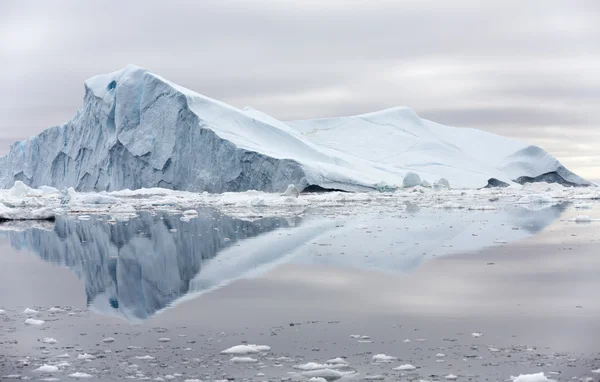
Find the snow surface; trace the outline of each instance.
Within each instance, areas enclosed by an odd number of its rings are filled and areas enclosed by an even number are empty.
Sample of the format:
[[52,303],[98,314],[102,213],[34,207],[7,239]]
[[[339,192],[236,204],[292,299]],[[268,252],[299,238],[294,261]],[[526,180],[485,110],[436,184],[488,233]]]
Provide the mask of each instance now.
[[[349,191],[373,190],[381,183],[398,187],[404,184],[414,184],[415,175],[429,184],[445,185],[438,180],[444,176],[453,187],[477,188],[486,186],[490,177],[511,184],[519,177],[535,178],[553,171],[569,183],[592,185],[568,170],[556,159],[538,147],[478,130],[443,126],[420,118],[409,108],[401,107],[350,117],[284,122],[252,109],[241,110],[183,88],[137,66],[130,65],[119,71],[91,78],[86,81],[83,105],[72,120],[63,125],[49,128],[37,136],[13,144],[8,154],[0,160],[0,187],[10,188],[16,180],[33,187],[46,185],[62,189],[69,187],[84,191],[105,191],[154,187],[191,191],[225,192],[255,189],[270,192],[283,192],[291,182],[301,189],[311,185]],[[13,191],[20,195],[29,191],[20,186]],[[99,199],[98,203],[111,202],[111,199]],[[44,192],[51,193],[56,189],[46,188]]]

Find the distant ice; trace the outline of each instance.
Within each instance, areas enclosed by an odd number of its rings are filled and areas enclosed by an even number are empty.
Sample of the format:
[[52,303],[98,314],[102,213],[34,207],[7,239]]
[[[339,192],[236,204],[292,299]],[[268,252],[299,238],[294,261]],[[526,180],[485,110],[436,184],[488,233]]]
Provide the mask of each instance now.
[[47,337],[42,340],[42,342],[46,344],[56,344],[59,342],[56,339]]
[[551,381],[545,376],[546,375],[542,372],[534,374],[522,374],[517,377],[511,377],[511,379],[515,382],[547,382]]
[[238,345],[221,351],[221,354],[228,355],[235,355],[256,354],[262,352],[267,352],[271,350],[270,346],[262,345]]
[[257,359],[249,357],[234,357],[230,359],[230,362],[235,363],[257,363],[258,361]]
[[27,325],[34,326],[39,326],[44,324],[45,322],[44,320],[40,320],[29,318],[27,319],[26,319],[24,323]]
[[67,375],[71,378],[82,379],[93,378],[93,376],[89,374],[81,372],[77,372]]
[[96,359],[96,356],[86,353],[82,354],[79,354],[77,357],[78,360],[92,360]]
[[377,354],[372,357],[372,358],[374,362],[379,363],[386,363],[394,361],[398,359],[399,358],[391,356],[384,354]]
[[399,366],[393,369],[395,370],[404,371],[411,371],[416,370],[416,367],[413,365],[409,364],[406,364]]
[[39,312],[38,311],[30,308],[26,308],[22,313],[26,315],[35,315]]
[[45,364],[34,370],[35,372],[52,373],[58,372],[59,368],[56,366],[54,366]]

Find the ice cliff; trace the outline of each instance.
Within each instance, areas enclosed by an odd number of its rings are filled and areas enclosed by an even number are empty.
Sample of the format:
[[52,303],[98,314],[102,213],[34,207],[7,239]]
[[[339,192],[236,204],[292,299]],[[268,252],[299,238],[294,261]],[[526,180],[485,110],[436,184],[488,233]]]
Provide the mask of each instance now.
[[405,177],[413,172],[430,185],[443,177],[454,187],[478,188],[491,184],[509,184],[542,181],[558,182],[567,185],[591,185],[568,170],[560,162],[540,148],[478,130],[443,126],[420,118],[410,109],[400,107],[369,114],[337,118],[283,122],[253,109],[241,110],[185,89],[139,67],[128,66],[119,71],[86,80],[83,106],[72,120],[63,125],[49,128],[37,136],[12,145],[8,154],[0,160],[0,187],[10,188],[17,179],[30,186],[74,187],[80,191],[94,191],[160,187],[179,190],[219,192],[255,189],[271,192],[283,192],[291,182],[302,190],[309,187],[353,191],[374,189],[381,185],[402,185]]

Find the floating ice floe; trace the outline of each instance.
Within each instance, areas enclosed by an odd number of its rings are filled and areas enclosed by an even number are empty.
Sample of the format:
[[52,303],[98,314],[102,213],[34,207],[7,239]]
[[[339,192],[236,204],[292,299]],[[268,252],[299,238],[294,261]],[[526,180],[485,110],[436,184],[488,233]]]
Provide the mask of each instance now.
[[483,333],[477,332],[475,332],[470,335],[475,338],[479,338],[483,336]]
[[306,371],[326,369],[333,369],[346,367],[348,365],[345,363],[328,363],[322,364],[315,362],[308,362],[308,363],[296,365],[293,366],[294,369]]
[[51,308],[47,310],[47,312],[55,314],[58,313],[64,313],[65,311],[64,309],[57,307],[51,307]]
[[81,372],[77,372],[67,375],[71,378],[80,379],[84,379],[93,378],[93,376],[89,374]]
[[45,344],[56,344],[59,342],[56,339],[48,337],[47,337],[42,340],[42,342]]
[[111,337],[109,337],[102,339],[102,342],[105,343],[111,343],[115,342],[115,338]]
[[578,215],[578,216],[571,220],[572,221],[573,221],[576,223],[589,223],[596,220],[597,219],[592,219],[590,216],[586,215]]
[[238,345],[224,350],[219,354],[228,355],[236,355],[255,354],[263,352],[267,352],[271,350],[270,346],[262,345],[256,345],[252,344],[250,345]]
[[416,370],[416,367],[414,365],[408,364],[403,364],[405,365],[401,365],[393,369],[393,370],[404,371],[412,371]]
[[35,326],[39,326],[44,324],[45,322],[44,320],[40,320],[29,318],[25,320],[24,324],[26,325]]
[[247,363],[257,363],[258,361],[257,359],[249,357],[234,357],[230,359],[230,362],[235,363],[240,363],[238,364]]
[[136,356],[135,359],[140,360],[153,360],[156,358],[154,357],[149,355],[146,355],[142,356]]
[[35,315],[39,312],[38,311],[30,308],[26,308],[22,313],[26,315]]
[[512,381],[515,382],[550,382],[550,379],[547,378],[543,372],[539,372],[541,373],[529,374],[522,374],[516,377],[511,377]]
[[56,366],[44,364],[33,371],[37,372],[48,373],[53,373],[58,372],[59,368]]
[[79,354],[77,357],[78,360],[92,360],[96,359],[96,356],[86,353],[82,354]]
[[372,357],[372,358],[374,362],[379,363],[387,363],[392,362],[398,359],[397,357],[391,356],[384,354],[377,354]]
[[455,375],[453,374],[449,374],[444,377],[447,380],[456,380],[459,378]]

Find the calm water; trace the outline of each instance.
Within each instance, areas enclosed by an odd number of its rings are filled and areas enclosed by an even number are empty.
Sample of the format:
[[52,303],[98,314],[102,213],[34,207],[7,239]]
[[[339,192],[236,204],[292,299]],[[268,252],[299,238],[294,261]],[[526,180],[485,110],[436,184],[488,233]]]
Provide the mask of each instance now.
[[[25,223],[1,226],[0,307],[6,311],[2,321],[2,373],[41,377],[47,374],[32,371],[42,364],[57,364],[56,354],[69,353],[69,364],[52,375],[60,378],[76,371],[85,372],[101,380],[118,380],[128,376],[140,379],[177,374],[176,379],[246,378],[259,380],[304,379],[293,366],[312,361],[323,363],[329,358],[344,357],[349,361],[347,380],[377,374],[394,381],[403,373],[392,368],[409,362],[418,368],[402,378],[440,380],[453,373],[461,380],[502,380],[525,372],[556,372],[556,380],[597,376],[591,371],[600,368],[598,337],[600,330],[600,268],[598,223],[577,224],[568,220],[582,212],[569,205],[530,210],[512,206],[497,211],[417,210],[406,213],[327,219],[311,216],[244,220],[202,208],[196,217],[143,212],[135,219],[114,222],[94,215],[89,221],[66,216],[53,223]],[[271,354],[254,355],[258,363],[235,365],[219,351],[246,341],[272,346]],[[27,315],[20,313],[27,307],[41,311],[33,317],[47,322],[39,326],[24,326]],[[372,363],[372,355],[380,353],[400,358],[388,364]],[[93,353],[95,360],[76,360],[76,354]],[[66,313],[46,313],[54,305],[66,309]],[[44,337],[57,338],[58,344],[42,344]],[[600,216],[600,209],[595,206],[585,214]],[[136,360],[136,356],[151,354],[152,360]],[[362,340],[349,337],[354,334],[370,337]],[[115,342],[103,343],[105,337],[115,337]]]

